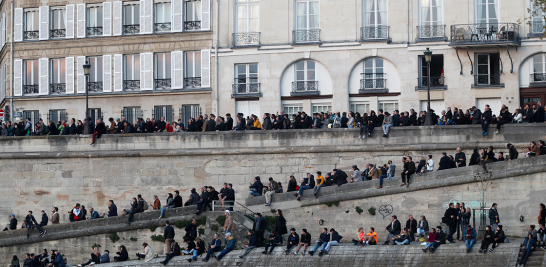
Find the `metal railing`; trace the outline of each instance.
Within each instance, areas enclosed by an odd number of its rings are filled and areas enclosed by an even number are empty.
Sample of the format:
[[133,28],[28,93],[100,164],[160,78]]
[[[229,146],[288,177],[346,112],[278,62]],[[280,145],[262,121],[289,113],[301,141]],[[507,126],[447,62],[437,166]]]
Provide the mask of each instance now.
[[427,89],[427,84],[430,83],[430,87],[433,88],[444,87],[445,85],[445,77],[430,77],[430,82],[428,78],[429,77],[422,77],[418,78],[418,88],[421,89]]
[[500,85],[500,74],[475,74],[474,77],[474,85]]
[[169,22],[165,22],[167,23],[155,23],[154,26],[154,31],[157,32],[170,32],[171,30],[171,23]]
[[66,36],[66,29],[53,29],[51,30],[50,31],[50,37],[53,38],[65,38]]
[[103,28],[101,27],[87,27],[87,36],[102,36],[103,34]]
[[260,42],[260,33],[258,32],[249,32],[247,33],[233,33],[233,46],[258,45]]
[[361,40],[368,40],[379,39],[381,40],[390,38],[389,37],[389,26],[379,25],[375,25],[377,26],[369,26],[361,27]]
[[422,26],[417,26],[417,30],[418,36],[419,39],[440,38],[444,38],[445,36],[445,29],[446,25],[420,25]]
[[546,83],[546,73],[532,73],[534,74],[530,74],[530,83]]
[[260,86],[260,83],[236,83],[238,84],[233,84],[233,94],[236,95],[256,94],[257,94],[261,91],[259,90]]
[[124,80],[124,89],[127,90],[140,90],[140,80]]
[[541,17],[540,19],[542,20],[538,21],[533,21],[535,20],[530,21],[530,27],[529,31],[531,34],[544,35],[544,34],[546,23]]
[[309,30],[294,30],[293,33],[293,43],[305,43],[320,42],[320,29],[311,29]]
[[187,77],[189,78],[184,78],[184,87],[201,87],[201,77]]
[[53,94],[65,94],[66,92],[66,83],[53,83],[51,84],[50,85],[50,92]]
[[171,79],[155,79],[154,82],[154,88],[157,89],[170,89],[171,87]]
[[386,89],[386,79],[384,78],[366,78],[360,80],[360,90],[364,91],[369,90],[379,90]]
[[123,25],[123,35],[130,35],[139,34],[140,32],[140,25],[138,24],[135,24],[131,25]]
[[496,23],[487,24],[457,24],[451,26],[451,35],[450,40],[451,44],[481,44],[505,42],[513,42],[520,43],[519,29],[519,25],[515,23]]
[[318,81],[294,81],[296,82],[292,82],[292,92],[297,93],[314,92],[318,92]]
[[38,40],[39,38],[39,31],[24,31],[24,40]]
[[200,30],[201,28],[201,21],[185,21],[184,24],[184,30],[187,31]]
[[88,82],[87,85],[87,89],[91,92],[103,92],[103,82]]
[[23,85],[23,93],[26,94],[38,94],[39,92],[39,85]]

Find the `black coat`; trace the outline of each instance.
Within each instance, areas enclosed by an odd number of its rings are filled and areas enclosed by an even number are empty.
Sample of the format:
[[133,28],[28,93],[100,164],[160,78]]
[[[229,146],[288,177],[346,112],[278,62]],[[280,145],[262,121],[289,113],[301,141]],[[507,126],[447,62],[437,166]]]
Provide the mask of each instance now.
[[469,162],[469,166],[476,165],[478,165],[480,161],[480,157],[479,153],[475,152],[477,153],[473,153]]
[[175,235],[175,232],[173,227],[169,225],[164,228],[164,235],[165,239],[174,239]]
[[451,160],[448,156],[443,156],[440,161],[438,170],[441,170],[450,169],[452,165]]
[[545,113],[544,107],[540,106],[539,105],[535,114],[535,122],[543,122],[545,121],[544,117]]
[[334,175],[333,179],[336,183],[339,187],[340,186],[347,183],[347,175],[344,171],[338,170],[337,170],[335,175]]
[[455,158],[455,162],[459,165],[457,166],[462,167],[466,166],[466,156],[464,152],[460,152],[462,153],[456,153]]
[[10,221],[10,230],[16,230],[17,228],[17,222],[18,222],[16,218],[12,218]]
[[175,208],[180,207],[182,207],[182,197],[179,195],[178,195],[174,197],[174,206]]
[[288,233],[286,225],[286,221],[284,217],[282,216],[278,216],[277,219],[276,223],[276,227],[275,229],[278,234],[283,235]]
[[95,128],[95,132],[99,133],[97,134],[97,138],[99,138],[104,134],[106,133],[106,128],[105,124],[101,122],[102,123],[97,124]]
[[300,242],[303,243],[310,245],[311,241],[311,235],[312,234],[308,233],[304,235],[302,233]]
[[401,226],[400,222],[396,219],[394,222],[394,225],[392,222],[388,224],[386,228],[391,234],[396,235],[400,234],[401,230]]
[[296,181],[289,181],[288,184],[287,192],[289,192],[296,191],[297,183]]
[[[454,208],[449,208],[445,211],[444,215],[445,219],[445,223],[449,226],[451,226],[455,224],[457,219],[458,218],[456,218],[458,214],[458,210]],[[453,216],[453,218],[450,217]]]
[[288,237],[288,244],[294,245],[298,245],[300,241],[299,240],[299,236],[296,232],[295,235],[290,234]]
[[225,123],[227,131],[228,130],[232,130],[233,128],[233,120],[232,118],[228,118]]

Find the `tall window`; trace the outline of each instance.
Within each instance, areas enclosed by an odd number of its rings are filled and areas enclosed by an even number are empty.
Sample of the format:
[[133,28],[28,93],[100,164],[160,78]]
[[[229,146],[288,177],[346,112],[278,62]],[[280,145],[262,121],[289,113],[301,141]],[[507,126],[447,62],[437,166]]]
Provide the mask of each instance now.
[[52,7],[50,13],[51,18],[50,29],[50,33],[51,38],[62,38],[66,37],[66,8],[64,7]]
[[101,109],[102,108],[89,108],[89,112],[88,117],[91,117],[91,122],[95,123],[97,119],[102,118],[103,116]]
[[383,101],[378,103],[378,107],[384,111],[382,112],[388,112],[391,114],[393,114],[394,110],[398,110],[398,102],[394,101]]
[[201,1],[199,0],[193,0],[185,2],[185,13],[184,30],[188,31],[195,30],[200,30],[201,28],[201,19],[202,14],[201,5]]
[[368,103],[361,103],[357,102],[355,103],[351,103],[350,106],[350,110],[354,112],[354,113],[358,113],[362,115],[362,114],[367,113],[370,111],[370,104]]
[[88,57],[89,64],[91,65],[88,87],[89,91],[98,92],[102,92],[103,90],[103,60],[102,56],[96,56],[94,57]]
[[237,0],[237,27],[236,32],[241,33],[259,32],[259,2],[251,0]]
[[62,109],[63,110],[49,110],[48,117],[48,122],[46,123],[49,123],[49,121],[53,121],[54,125],[55,124],[64,120],[66,121],[66,110]]
[[123,7],[124,20],[123,29],[123,34],[125,35],[138,34],[140,31],[140,7],[139,2],[126,2]]
[[193,52],[185,52],[185,66],[184,70],[185,72],[184,85],[186,87],[201,87],[201,51],[195,51]]
[[161,117],[165,117],[165,121],[170,123],[171,122],[173,121],[173,110],[171,105],[167,105],[169,106],[155,106],[154,108],[154,112],[153,117],[156,121],[160,121]]
[[155,3],[155,26],[154,28],[155,32],[170,32],[171,30],[171,2],[158,2],[160,3]]
[[545,57],[546,53],[542,53],[533,56],[533,71],[531,74],[531,82],[545,82],[546,80],[546,76],[545,71],[546,73],[546,67],[545,63],[546,63]]
[[476,17],[476,23],[481,25],[485,24],[491,26],[498,24],[498,0],[475,0],[476,8],[475,6],[476,13],[475,11]]
[[317,42],[320,41],[319,16],[319,1],[313,0],[297,0],[296,5],[296,29],[293,38],[295,43]]
[[102,31],[103,23],[103,9],[102,5],[87,5],[87,36],[102,36],[103,34],[103,29]]
[[136,123],[137,118],[141,117],[142,115],[142,111],[140,107],[124,107],[123,110],[123,117],[125,117],[127,122],[130,123]]
[[491,53],[489,54],[476,54],[476,70],[477,74],[474,75],[475,79],[475,85],[500,85],[500,74],[499,53]]
[[364,61],[364,67],[363,80],[361,80],[361,89],[385,89],[384,68],[384,63],[383,59],[379,58],[369,58]]
[[388,38],[387,17],[387,0],[364,0],[364,8],[363,39],[384,38]]
[[24,63],[24,84],[23,88],[24,90],[24,94],[38,94],[39,92],[39,64],[38,60],[25,60]]
[[50,63],[51,65],[50,89],[52,94],[62,94],[66,93],[66,75],[65,60],[66,59],[63,58],[59,59],[51,59]]
[[32,124],[34,125],[35,124],[39,121],[40,115],[39,110],[24,110],[22,116],[23,114],[23,122],[24,120],[26,124],[26,119],[28,118],[30,119]]
[[131,55],[124,55],[124,88],[127,90],[140,90],[140,54],[133,54]]
[[156,89],[167,89],[171,88],[171,53],[156,53],[155,56],[155,65],[154,63],[155,69],[154,73],[155,75],[155,85],[154,85]]
[[295,66],[295,73],[296,81],[314,81],[315,79],[315,62],[311,60],[303,60],[298,62],[297,62]]
[[[443,55],[432,55],[430,65],[430,87],[440,87],[444,86],[444,79],[445,81],[444,72],[444,66]],[[428,79],[428,70],[426,61],[424,56],[419,56],[420,77],[419,82],[419,87],[426,88]]]
[[258,78],[258,64],[240,64],[236,65],[235,72],[235,93],[243,94],[246,93],[259,93]]
[[199,105],[182,105],[181,111],[180,118],[186,127],[188,124],[188,122],[190,118],[194,118],[194,119],[201,115],[201,109]]
[[543,27],[545,23],[544,20],[544,13],[541,8],[534,5],[534,0],[531,0],[531,23],[530,32],[533,33],[538,33],[542,35],[544,32],[544,27]]
[[24,40],[38,40],[39,38],[39,13],[38,9],[25,9],[24,12]]
[[294,114],[298,114],[296,113],[301,112],[303,111],[303,107],[299,106],[283,105],[283,109],[284,113],[289,115],[289,119],[292,120],[292,117],[290,117]]
[[440,37],[444,36],[443,17],[442,0],[420,0],[420,20],[419,37],[422,38],[436,37]]

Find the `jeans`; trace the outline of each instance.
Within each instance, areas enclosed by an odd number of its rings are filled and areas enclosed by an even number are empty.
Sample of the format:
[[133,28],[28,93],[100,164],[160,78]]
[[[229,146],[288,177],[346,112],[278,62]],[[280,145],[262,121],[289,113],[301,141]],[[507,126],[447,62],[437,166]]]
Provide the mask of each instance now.
[[348,125],[348,128],[354,128],[354,126],[352,125]]
[[541,234],[537,234],[537,241],[541,242],[542,241],[546,241],[546,234],[542,235]]
[[261,196],[261,194],[257,192],[253,191],[251,191],[248,193],[252,196]]
[[405,245],[409,244],[409,242],[406,238],[405,240],[401,242],[400,241],[396,241],[394,242],[398,245]]
[[368,132],[370,136],[372,134],[375,127],[375,125],[370,125],[371,126],[368,126],[369,131]]
[[465,225],[462,221],[460,224],[460,229],[462,234],[461,239],[464,241],[466,241],[466,235],[465,237],[464,232],[466,228],[466,223]]
[[45,232],[44,231],[44,230],[41,226],[37,225],[33,225],[35,226],[29,224],[27,226],[26,224],[27,232],[27,238],[30,234],[30,229],[31,231],[32,227],[36,227],[39,231],[41,233]]
[[360,132],[360,136],[365,136],[365,134],[367,131],[368,126],[367,125],[363,125],[362,127],[361,125]]
[[419,237],[421,236],[422,233],[423,235],[427,233],[422,229],[421,228],[417,228],[416,232]]
[[215,252],[216,252],[218,251],[214,248],[209,249],[207,252],[207,256],[206,254],[205,260],[209,260],[211,256],[214,256]]
[[269,247],[270,249],[269,253],[272,253],[274,249],[277,245],[277,243],[267,243],[265,247],[265,251],[267,254]]
[[211,208],[210,202],[206,201],[201,202],[203,203],[197,203],[197,211],[204,211],[208,205],[210,211],[212,211],[212,206]]
[[488,127],[490,123],[484,121],[484,122],[481,123],[483,132],[487,132]]
[[328,242],[328,243],[325,249],[327,253],[331,248],[333,246],[339,246],[339,245],[338,241],[332,241]]
[[143,254],[138,254],[138,258],[144,258],[147,256]]
[[314,187],[314,195],[318,194],[320,189],[321,188],[325,186],[324,182],[323,184],[319,185]]
[[165,260],[163,261],[165,264],[166,266],[170,260],[175,257],[172,253],[167,253],[166,256]]
[[222,260],[220,259],[222,258],[227,254],[233,250],[233,248],[224,248],[226,249],[222,250],[220,254],[217,258],[218,260]]
[[[456,232],[457,240],[461,239],[460,238],[460,221],[457,221],[456,224]],[[464,232],[463,230],[463,234],[464,236]]]
[[303,191],[307,189],[311,189],[311,187],[309,186],[301,186],[298,192],[299,196],[303,196]]
[[197,260],[198,252],[198,250],[192,249],[193,250],[189,252],[193,252],[193,254],[191,258],[189,259],[196,260]]
[[271,203],[271,197],[274,193],[275,195],[275,191],[269,191],[265,193],[265,197],[266,201],[267,204]]
[[472,249],[473,245],[477,242],[476,241],[475,239],[467,239],[465,242],[466,246],[468,249]]
[[245,249],[244,253],[240,256],[241,258],[247,255],[252,249],[257,248],[256,246],[250,246],[246,248]]
[[168,208],[169,207],[163,207],[161,210],[160,217],[163,217],[165,212]]
[[312,250],[313,252],[317,252],[316,251],[319,247],[320,245],[320,251],[323,251],[327,245],[329,243],[327,242],[323,242],[322,244],[318,243],[317,242]]
[[532,237],[529,241],[526,237],[526,242],[524,242],[524,247],[526,246],[528,247],[523,249],[523,253],[521,258],[520,265],[521,265],[525,264],[527,260],[531,253],[531,248],[533,245],[535,240]]
[[453,235],[455,234],[456,230],[456,225],[452,225],[454,226],[449,226],[449,234],[448,234],[446,239],[450,242],[454,242],[453,239]]
[[434,242],[429,242],[425,245],[425,249],[427,249],[434,245],[436,243]]
[[388,135],[389,133],[390,127],[394,126],[392,125],[394,124],[384,124],[386,125],[382,125],[382,128],[385,135]]
[[494,223],[490,226],[492,226],[492,229],[495,234],[497,231],[498,224],[496,223]]
[[388,175],[386,174],[384,174],[379,177],[380,181],[380,186],[384,185],[383,184],[383,179],[388,177]]

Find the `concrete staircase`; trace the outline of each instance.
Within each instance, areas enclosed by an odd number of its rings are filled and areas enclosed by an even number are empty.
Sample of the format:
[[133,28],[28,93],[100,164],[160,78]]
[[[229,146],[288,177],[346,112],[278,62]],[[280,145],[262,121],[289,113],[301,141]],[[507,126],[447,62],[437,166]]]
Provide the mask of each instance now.
[[[536,267],[544,266],[543,263],[546,252],[540,248],[538,248],[533,251],[532,251],[530,256],[529,256],[527,261],[525,265],[523,266],[527,267],[529,267],[538,266]],[[523,249],[520,249],[517,261],[517,263],[519,263],[521,259],[523,253]]]

